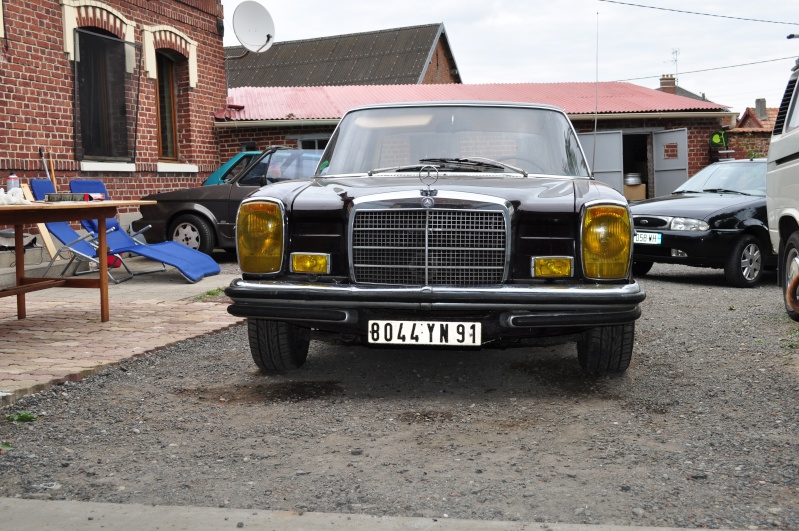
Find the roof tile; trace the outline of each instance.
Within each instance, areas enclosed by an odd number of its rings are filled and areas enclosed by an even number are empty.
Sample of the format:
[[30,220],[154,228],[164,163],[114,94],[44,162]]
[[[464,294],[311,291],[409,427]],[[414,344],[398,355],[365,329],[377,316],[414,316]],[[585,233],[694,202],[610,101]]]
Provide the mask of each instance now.
[[427,61],[441,35],[446,34],[442,23],[294,41],[275,42],[268,52],[243,54],[246,50],[242,47],[225,47],[228,87],[259,86],[303,86],[381,84],[414,84],[420,82],[427,66]]

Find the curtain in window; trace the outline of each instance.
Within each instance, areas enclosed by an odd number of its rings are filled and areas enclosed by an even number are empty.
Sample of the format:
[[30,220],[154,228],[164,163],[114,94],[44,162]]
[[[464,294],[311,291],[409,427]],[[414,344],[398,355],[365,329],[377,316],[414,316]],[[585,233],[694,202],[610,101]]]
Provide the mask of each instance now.
[[[87,158],[98,160],[135,161],[140,69],[141,54],[138,46],[116,38],[85,30],[76,30],[75,47],[75,118],[76,158],[80,160]],[[135,67],[131,73],[126,70],[126,58],[129,53],[136,53]]]

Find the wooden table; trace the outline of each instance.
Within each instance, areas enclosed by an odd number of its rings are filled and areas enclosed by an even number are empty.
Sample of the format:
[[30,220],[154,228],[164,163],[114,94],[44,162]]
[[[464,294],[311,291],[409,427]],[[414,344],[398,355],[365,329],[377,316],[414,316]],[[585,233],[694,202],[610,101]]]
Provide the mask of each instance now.
[[[55,287],[100,288],[101,321],[105,322],[110,319],[108,295],[108,274],[106,232],[106,218],[115,217],[120,206],[136,206],[155,203],[151,201],[141,201],[110,200],[106,201],[72,202],[36,202],[29,205],[0,205],[0,225],[14,225],[15,249],[16,286],[0,290],[0,297],[17,295],[17,319],[26,319],[25,293]],[[60,221],[75,221],[97,219],[99,232],[97,253],[99,264],[99,279],[53,278],[24,277],[23,225]]]

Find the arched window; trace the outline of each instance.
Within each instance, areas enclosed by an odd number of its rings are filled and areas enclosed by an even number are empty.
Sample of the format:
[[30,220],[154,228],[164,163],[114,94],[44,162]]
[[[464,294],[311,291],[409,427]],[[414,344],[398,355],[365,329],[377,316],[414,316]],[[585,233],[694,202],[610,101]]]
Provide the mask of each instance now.
[[177,85],[175,61],[166,53],[158,52],[156,56],[157,70],[157,80],[156,87],[157,93],[158,135],[159,159],[178,159],[177,109]]
[[162,25],[143,27],[144,68],[150,78],[155,79],[158,123],[158,137],[159,161],[181,161],[181,136],[178,124],[189,120],[189,89],[196,87],[197,78],[196,51],[198,45],[184,34],[173,28]]

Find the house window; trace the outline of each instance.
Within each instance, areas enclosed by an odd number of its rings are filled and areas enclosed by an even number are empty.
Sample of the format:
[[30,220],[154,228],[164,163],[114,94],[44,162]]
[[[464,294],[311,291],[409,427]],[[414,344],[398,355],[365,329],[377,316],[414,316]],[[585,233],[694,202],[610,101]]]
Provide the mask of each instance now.
[[297,147],[301,149],[314,149],[321,150],[326,147],[331,135],[326,133],[325,135],[310,135],[288,136],[287,135],[286,140],[296,140]]
[[159,158],[178,160],[178,149],[176,115],[176,92],[175,63],[165,54],[157,53],[157,85]]
[[[75,137],[76,157],[79,161],[85,159],[135,162],[136,129],[138,109],[139,77],[141,55],[139,47],[110,35],[99,29],[75,29],[75,60],[74,65],[75,81]],[[136,68],[127,69],[131,53],[135,58]]]

